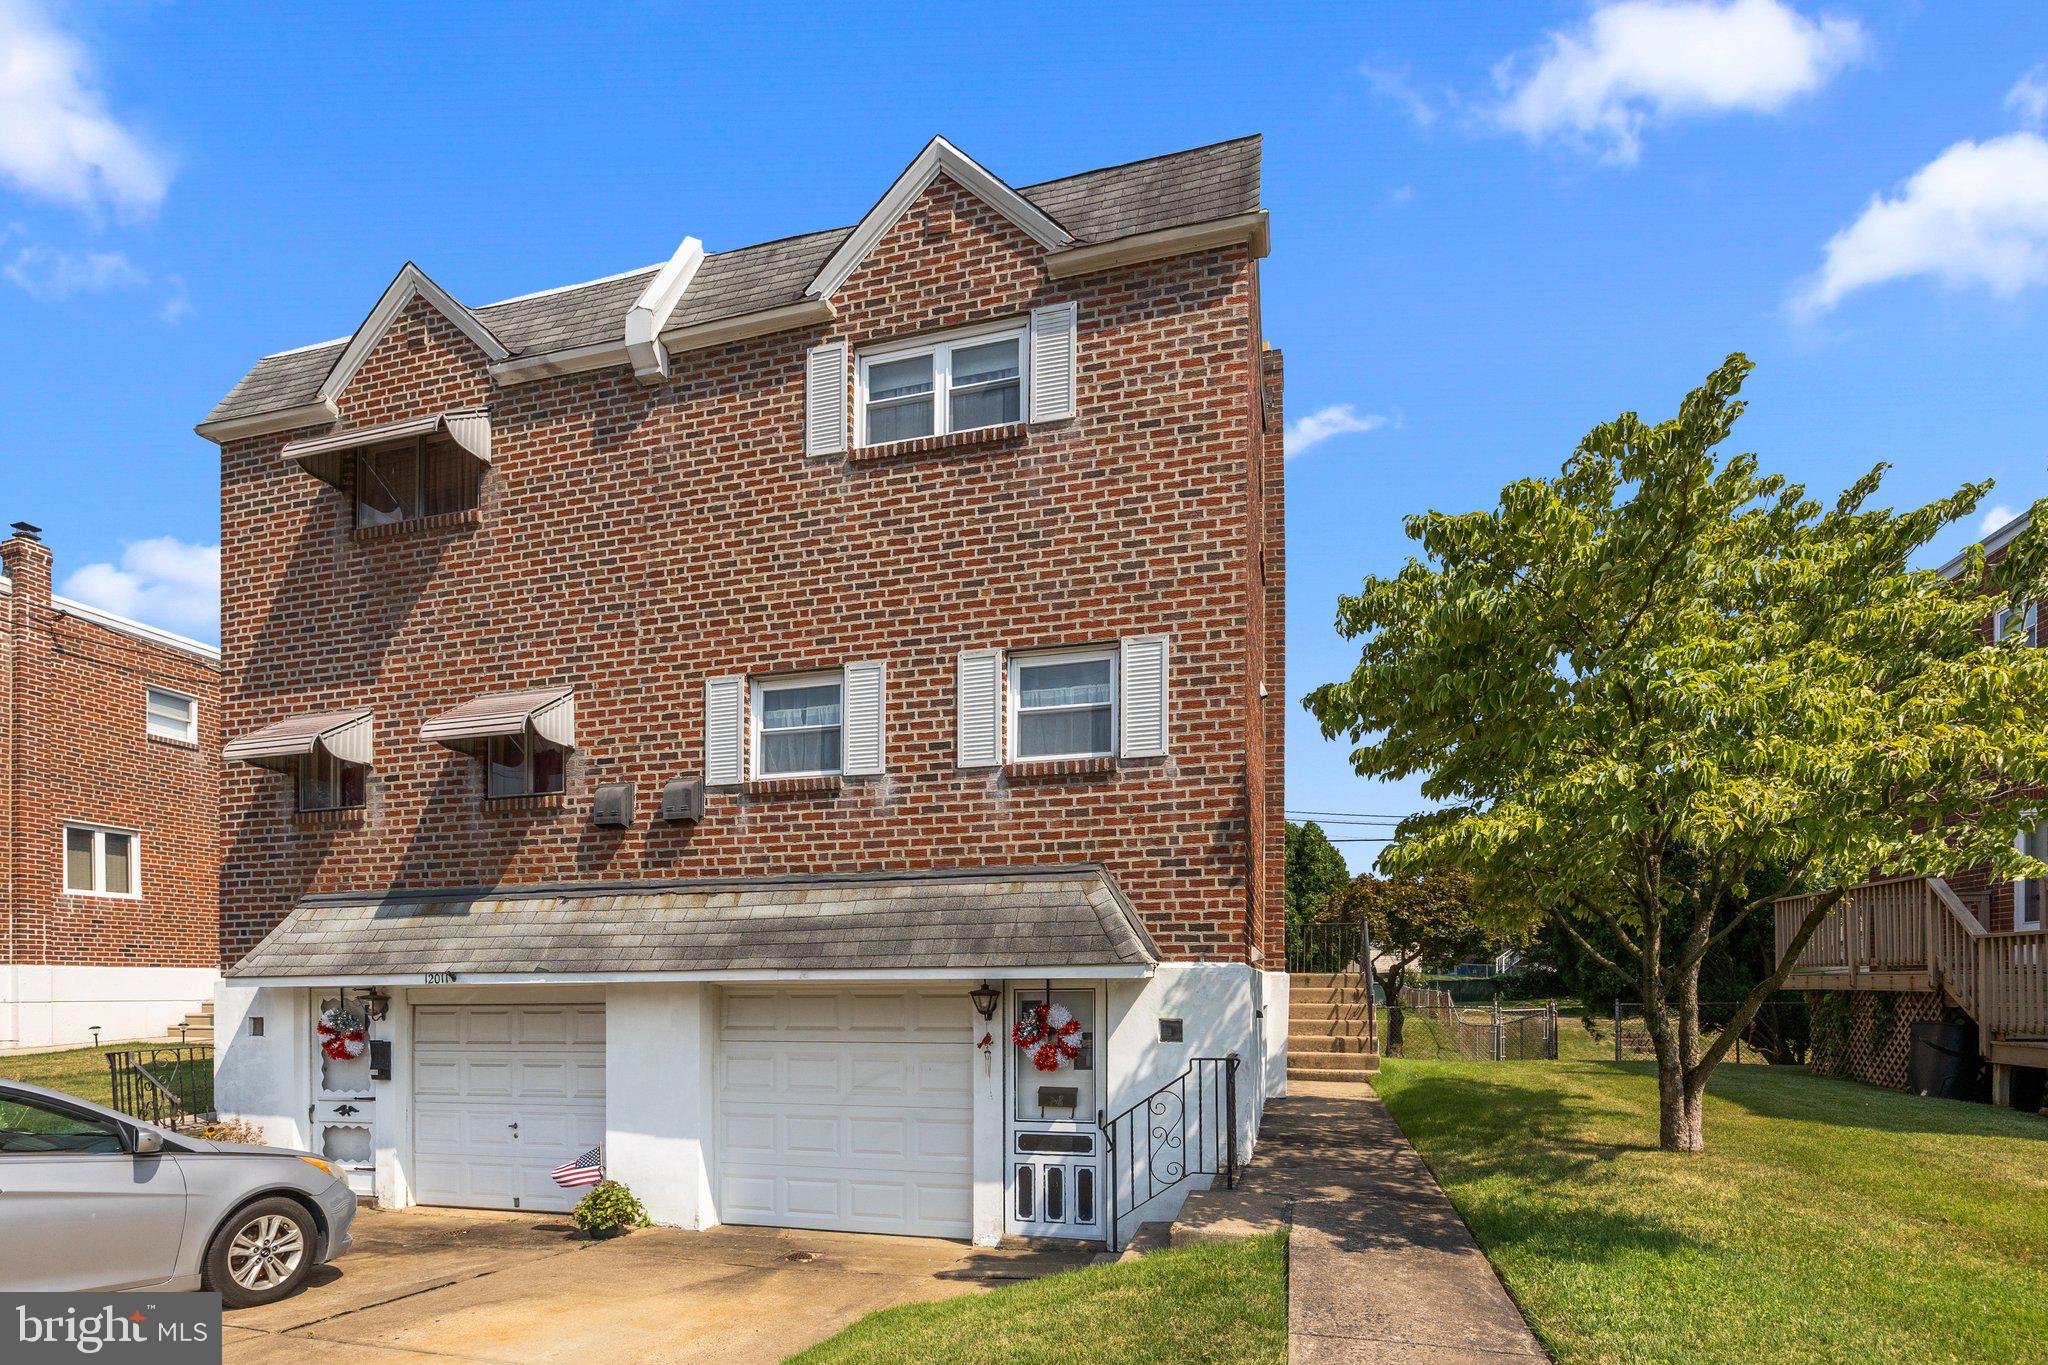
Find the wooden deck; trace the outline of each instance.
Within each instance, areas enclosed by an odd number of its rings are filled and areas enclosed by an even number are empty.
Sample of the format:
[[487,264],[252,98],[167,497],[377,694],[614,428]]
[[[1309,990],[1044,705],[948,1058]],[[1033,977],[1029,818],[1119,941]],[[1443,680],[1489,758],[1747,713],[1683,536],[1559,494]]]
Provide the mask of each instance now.
[[[1894,878],[1860,884],[1837,904],[1799,954],[1786,987],[1804,991],[1933,992],[1970,1015],[1978,1025],[1981,1054],[2000,1065],[2048,1066],[2048,937],[2041,930],[1993,933],[1940,878]],[[1815,905],[1813,896],[1795,896],[1775,902],[1777,948],[1781,961],[1796,931]]]

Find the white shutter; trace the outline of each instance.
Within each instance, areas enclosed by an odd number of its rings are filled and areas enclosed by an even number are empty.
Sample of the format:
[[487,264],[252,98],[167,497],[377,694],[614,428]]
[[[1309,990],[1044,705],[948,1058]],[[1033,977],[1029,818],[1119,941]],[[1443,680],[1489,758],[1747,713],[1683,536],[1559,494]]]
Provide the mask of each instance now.
[[956,766],[963,768],[992,767],[1002,764],[1001,721],[1002,652],[998,650],[963,650],[958,658]]
[[845,342],[831,342],[812,348],[808,355],[806,374],[806,455],[820,455],[844,452],[847,442],[847,347]]
[[743,715],[746,686],[744,677],[708,679],[705,684],[705,779],[708,786],[737,785],[743,781],[744,724]]
[[1121,642],[1120,674],[1121,754],[1126,757],[1159,757],[1168,753],[1168,638],[1164,636],[1129,637]]
[[843,738],[842,771],[847,776],[879,775],[885,771],[885,665],[879,661],[845,664],[843,687]]
[[1077,331],[1077,304],[1069,302],[1034,309],[1031,315],[1029,337],[1029,422],[1056,421],[1073,416],[1076,410]]

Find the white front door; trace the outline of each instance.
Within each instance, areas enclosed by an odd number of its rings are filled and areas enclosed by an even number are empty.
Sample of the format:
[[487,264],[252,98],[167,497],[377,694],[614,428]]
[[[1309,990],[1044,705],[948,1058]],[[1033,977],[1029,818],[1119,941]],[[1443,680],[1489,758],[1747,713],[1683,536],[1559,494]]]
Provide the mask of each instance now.
[[964,988],[949,985],[937,988],[875,986],[822,990],[731,987],[721,992],[716,1161],[719,1218],[726,1223],[965,1238],[972,1233],[971,1066],[975,1023]]
[[[1006,1047],[1010,1094],[1006,1170],[1006,1227],[1013,1234],[1093,1239],[1104,1237],[1101,1112],[1104,1101],[1100,990],[1093,987],[1047,989],[1037,986],[1011,988]],[[1041,1043],[1029,1051],[1018,1041],[1018,1022],[1035,1020],[1040,1005],[1049,1006],[1045,1022],[1058,1027],[1069,1020],[1078,1026],[1062,1035],[1065,1047]]]
[[[414,1190],[419,1203],[480,1208],[568,1211],[588,1189],[554,1184],[551,1171],[601,1144],[605,1126],[604,1006],[595,1004],[422,1005],[414,1007]],[[649,1083],[669,1083],[669,1078],[650,1078]]]

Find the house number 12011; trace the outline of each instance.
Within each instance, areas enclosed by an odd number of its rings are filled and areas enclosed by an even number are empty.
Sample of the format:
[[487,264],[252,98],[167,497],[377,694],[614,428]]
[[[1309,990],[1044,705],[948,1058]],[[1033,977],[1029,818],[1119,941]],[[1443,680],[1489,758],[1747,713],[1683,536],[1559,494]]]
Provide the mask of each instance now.
[[445,985],[454,983],[457,978],[456,974],[451,972],[432,972],[424,974],[424,984],[429,985]]

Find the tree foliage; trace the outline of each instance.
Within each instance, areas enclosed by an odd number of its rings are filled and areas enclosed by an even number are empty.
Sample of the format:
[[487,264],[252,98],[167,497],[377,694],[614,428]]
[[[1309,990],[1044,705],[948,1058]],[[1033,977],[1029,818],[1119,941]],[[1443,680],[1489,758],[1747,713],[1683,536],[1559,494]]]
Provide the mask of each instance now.
[[1400,994],[1415,971],[1448,968],[1486,948],[1487,936],[1477,912],[1473,879],[1457,869],[1393,877],[1362,875],[1352,880],[1339,895],[1333,909],[1340,918],[1366,920],[1378,962],[1376,972],[1384,989],[1389,1012],[1387,1047],[1391,1051],[1401,1046],[1405,1026]]
[[[1405,822],[1380,864],[1394,874],[1454,866],[1468,872],[1488,908],[1512,920],[1548,916],[1593,953],[1579,925],[1597,923],[1616,949],[1602,964],[1637,983],[1659,1062],[1662,1141],[1696,1150],[1704,1082],[1738,1030],[1703,1043],[1697,1007],[1702,962],[1778,891],[1751,878],[1769,867],[1823,893],[1794,936],[1791,959],[1847,887],[1871,875],[1938,875],[1985,863],[1999,876],[2048,874],[2013,848],[2029,807],[2015,793],[2048,781],[2048,652],[1988,642],[1980,631],[1988,593],[2016,602],[2041,591],[2045,508],[1996,566],[1973,548],[1951,575],[1909,568],[1909,558],[1976,506],[1988,482],[1903,512],[1873,506],[1885,466],[1874,467],[1828,507],[1748,455],[1716,455],[1744,407],[1736,398],[1751,365],[1736,354],[1659,424],[1627,413],[1590,431],[1555,477],[1511,483],[1491,511],[1417,514],[1406,525],[1422,556],[1339,602],[1337,627],[1363,647],[1357,669],[1306,699],[1328,737],[1349,736],[1355,770],[1375,779],[1423,775],[1422,792],[1443,809]],[[1747,1012],[1783,982],[1783,964],[1744,995]]]
[[1286,921],[1291,926],[1323,918],[1330,899],[1344,889],[1350,878],[1349,870],[1339,850],[1332,844],[1318,824],[1311,822],[1304,824],[1288,821],[1284,833],[1284,898]]

